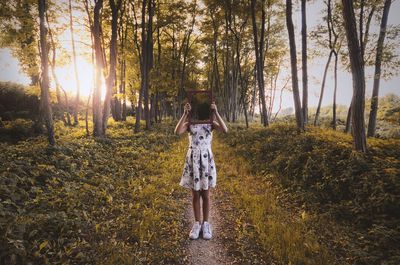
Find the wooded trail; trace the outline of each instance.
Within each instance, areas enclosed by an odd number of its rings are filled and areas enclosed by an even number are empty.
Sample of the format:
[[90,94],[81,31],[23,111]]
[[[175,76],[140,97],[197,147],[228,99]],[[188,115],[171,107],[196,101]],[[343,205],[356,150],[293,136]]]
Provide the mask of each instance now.
[[[189,237],[189,232],[195,219],[192,204],[192,192],[187,188],[187,197],[185,201],[185,209],[184,235],[187,239],[185,243],[185,254],[186,256],[183,263],[188,264],[207,264],[211,265],[216,264],[234,264],[233,259],[229,253],[226,246],[227,242],[224,242],[226,235],[232,229],[232,225],[226,225],[224,221],[225,209],[221,201],[221,191],[219,191],[219,183],[217,178],[217,184],[216,188],[210,190],[210,208],[209,221],[212,227],[213,237],[209,240],[202,239],[202,232],[197,240],[191,240]],[[187,137],[183,137],[170,152],[175,153],[169,157],[180,157],[182,160],[177,163],[182,166],[188,145]],[[177,168],[176,173],[178,183],[182,172],[182,168]],[[217,171],[218,177],[223,178],[223,174]],[[202,219],[202,201],[201,203],[201,221]],[[219,153],[218,150],[216,156]]]
[[[217,172],[217,183],[216,187],[210,190],[210,210],[209,221],[212,226],[213,237],[209,240],[202,239],[202,232],[197,240],[193,240],[189,239],[188,235],[195,219],[192,204],[192,195],[189,189],[186,202],[185,223],[185,230],[187,239],[186,244],[186,253],[185,264],[207,264],[211,265],[218,264],[274,264],[264,260],[257,251],[262,250],[258,244],[250,234],[243,234],[240,239],[235,237],[246,229],[239,231],[236,218],[243,214],[235,210],[232,198],[233,195],[228,192],[228,187],[224,185],[229,181],[228,178],[240,178],[240,173],[244,173],[246,169],[246,165],[233,163],[238,159],[231,153],[227,152],[228,146],[218,139],[214,133],[213,148],[213,152],[215,157]],[[187,148],[187,138],[185,136],[178,145]],[[245,253],[243,249],[236,249],[241,244],[249,244]],[[202,206],[201,208],[201,219],[202,221]],[[182,173],[180,169],[178,176]],[[183,160],[184,153],[181,154]],[[241,170],[238,169],[242,166]]]
[[[225,213],[222,206],[219,192],[215,191],[210,191],[211,199],[211,203],[209,221],[212,227],[213,237],[209,240],[202,239],[202,233],[200,232],[199,238],[195,240],[188,239],[187,244],[187,249],[186,251],[188,264],[207,264],[211,265],[218,264],[233,264],[233,260],[224,244],[225,237],[224,234],[228,233],[232,229],[232,225],[225,225],[223,218]],[[186,215],[188,222],[185,229],[189,232],[194,221],[194,215],[192,205],[189,203],[187,208]],[[188,201],[191,202],[191,196],[188,196]]]

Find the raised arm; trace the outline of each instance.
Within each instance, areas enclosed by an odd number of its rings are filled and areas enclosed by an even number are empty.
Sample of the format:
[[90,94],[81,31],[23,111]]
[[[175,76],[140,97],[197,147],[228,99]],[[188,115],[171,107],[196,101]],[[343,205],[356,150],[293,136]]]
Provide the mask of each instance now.
[[213,102],[211,105],[211,109],[213,110],[213,124],[214,128],[215,128],[220,131],[226,133],[228,132],[228,129],[225,123],[219,113],[216,105],[214,101]]
[[184,107],[184,112],[178,123],[175,128],[174,133],[179,135],[187,131],[188,125],[189,127],[188,116],[189,112],[191,108],[190,104],[188,103],[186,103]]

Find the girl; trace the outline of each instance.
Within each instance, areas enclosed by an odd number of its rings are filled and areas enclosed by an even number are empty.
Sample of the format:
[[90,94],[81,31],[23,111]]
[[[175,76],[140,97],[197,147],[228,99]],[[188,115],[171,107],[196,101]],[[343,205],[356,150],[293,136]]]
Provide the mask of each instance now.
[[[211,227],[208,221],[210,204],[209,191],[209,187],[216,187],[216,169],[213,154],[211,149],[212,141],[212,131],[216,129],[227,134],[228,130],[218,111],[214,100],[211,105],[212,115],[212,124],[189,124],[189,118],[188,116],[191,109],[190,103],[186,103],[184,107],[184,112],[175,129],[174,134],[181,134],[187,130],[189,133],[189,147],[186,156],[183,172],[180,183],[181,186],[191,189],[193,197],[192,201],[194,213],[195,221],[189,235],[190,239],[197,239],[202,229],[204,239],[210,239],[212,235]],[[203,207],[203,221],[201,225],[200,221],[200,198],[201,196]]]

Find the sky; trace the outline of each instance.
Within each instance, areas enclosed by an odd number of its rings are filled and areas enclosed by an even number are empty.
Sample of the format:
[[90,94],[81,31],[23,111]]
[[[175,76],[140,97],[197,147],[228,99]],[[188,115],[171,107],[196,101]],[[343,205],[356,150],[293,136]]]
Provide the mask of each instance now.
[[[22,84],[28,85],[30,80],[26,75],[21,72],[18,60],[12,56],[10,50],[4,48],[0,50],[0,81],[10,81]],[[316,58],[308,60],[309,88],[309,106],[314,107],[318,104],[321,82],[324,69],[328,54],[322,58]],[[349,105],[352,95],[352,78],[350,73],[339,68],[338,79],[337,104]],[[92,68],[89,61],[86,58],[79,56],[78,61],[81,76],[82,92],[83,96],[88,96],[92,82]],[[307,11],[307,15],[308,31],[310,32],[316,25],[322,21],[322,16],[320,13],[324,8],[323,0],[315,0],[312,4],[308,4]],[[63,86],[68,90],[73,91],[75,82],[72,65],[67,65],[57,69],[58,79],[63,81]],[[380,90],[380,95],[383,96],[390,93],[400,94],[400,90],[398,86],[400,83],[400,76],[397,76],[387,81],[381,79]],[[301,44],[301,37],[300,33],[301,17],[299,6],[295,5],[293,17],[295,27],[297,53],[300,59]],[[324,106],[332,104],[333,94],[333,71],[329,69],[322,106]],[[400,1],[393,1],[390,11],[388,25],[400,25],[400,16],[397,16],[400,10]],[[367,78],[366,83],[366,97],[372,95],[372,81],[373,67],[368,67],[366,71]],[[282,108],[288,108],[293,107],[293,97],[291,91],[285,91],[283,95]],[[69,44],[69,31],[65,31],[61,36],[61,41],[65,43],[66,49],[70,49]],[[278,89],[285,81],[286,77],[290,75],[290,68],[286,68],[282,73],[282,77],[278,85]],[[298,67],[299,86],[301,89],[301,71],[300,69],[301,63],[299,59]],[[274,113],[278,108],[277,100],[274,106]],[[376,27],[370,31],[377,31]],[[313,48],[309,43],[309,49]],[[283,34],[288,34],[285,30]],[[400,55],[400,50],[396,53]],[[79,26],[77,30],[79,35]],[[347,46],[342,47],[347,49]]]

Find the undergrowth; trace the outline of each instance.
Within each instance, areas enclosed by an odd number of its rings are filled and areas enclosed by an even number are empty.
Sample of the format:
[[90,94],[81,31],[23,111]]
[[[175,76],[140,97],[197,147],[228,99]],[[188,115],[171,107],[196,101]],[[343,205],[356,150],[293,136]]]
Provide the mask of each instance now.
[[[319,241],[331,248],[332,253],[339,264],[399,264],[400,260],[399,240],[400,232],[400,140],[368,139],[369,147],[368,153],[362,154],[352,151],[351,136],[330,130],[314,128],[308,128],[306,133],[297,134],[295,126],[284,124],[276,124],[267,128],[252,128],[248,130],[240,126],[231,126],[229,133],[219,138],[235,150],[236,154],[242,156],[250,166],[251,173],[262,176],[258,181],[253,179],[251,183],[256,187],[271,185],[280,191],[280,199],[286,206],[302,213],[303,220],[309,218],[308,227],[319,235]],[[276,222],[270,215],[271,209],[275,207],[267,197],[275,194],[262,194],[254,196],[232,184],[232,189],[238,193],[254,223],[259,226],[261,240],[268,246],[277,246],[269,241],[274,239],[269,222],[273,221],[278,226],[273,230],[280,231],[277,235],[281,238],[287,236],[289,241],[306,236],[306,230],[298,229],[284,221]],[[300,264],[314,264],[304,260]],[[276,257],[285,257],[281,253]],[[264,232],[267,238],[262,238]],[[289,259],[282,262],[293,261]]]
[[30,262],[38,264],[178,264],[184,257],[183,243],[186,238],[182,233],[184,209],[181,202],[185,197],[184,189],[179,189],[176,175],[181,166],[175,156],[181,157],[181,154],[170,150],[179,137],[173,135],[173,128],[171,124],[159,125],[152,131],[133,133],[133,119],[125,123],[110,122],[107,138],[99,139],[85,136],[84,127],[63,128],[61,124],[56,124],[57,140],[57,147],[48,147],[45,137],[28,138],[15,144],[0,143],[0,264],[26,264]]
[[235,149],[228,147],[218,139],[232,136],[217,136],[215,147],[215,153],[220,182],[219,186],[220,192],[228,194],[222,198],[225,204],[232,206],[223,208],[227,226],[233,226],[233,232],[225,236],[229,239],[228,247],[231,253],[240,259],[238,264],[326,264],[332,262],[333,258],[326,245],[320,244],[316,232],[307,225],[312,221],[309,215],[305,213],[303,209],[290,209],[278,199],[282,196],[282,191],[274,186],[271,181],[267,180],[264,176],[252,173],[252,165],[243,157],[237,155]]

